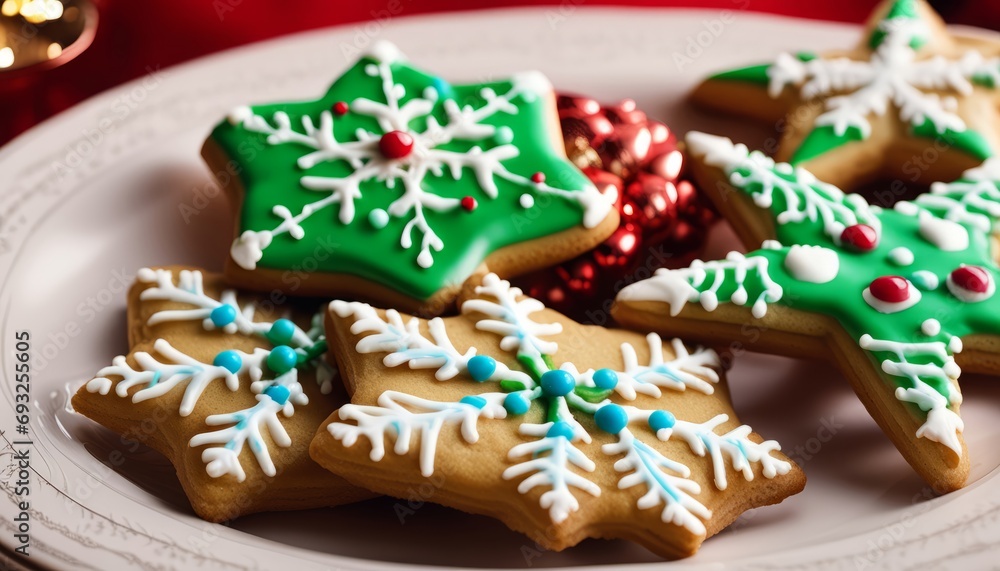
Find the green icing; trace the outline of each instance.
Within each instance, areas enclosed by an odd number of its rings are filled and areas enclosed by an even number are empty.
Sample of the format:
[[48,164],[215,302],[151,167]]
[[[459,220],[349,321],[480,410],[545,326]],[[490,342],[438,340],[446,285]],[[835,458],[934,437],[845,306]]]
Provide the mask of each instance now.
[[[456,180],[449,169],[426,175],[422,187],[436,196],[458,199],[471,195],[479,205],[471,213],[460,207],[437,211],[425,207],[426,221],[443,243],[443,249],[433,252],[433,264],[425,269],[416,262],[423,236],[418,228],[411,228],[413,245],[407,250],[399,243],[412,214],[391,215],[383,227],[384,216],[370,224],[368,213],[378,209],[393,213],[389,206],[404,193],[404,183],[398,179],[393,189],[383,180],[372,178],[361,183],[352,222],[339,221],[340,204],[328,205],[301,222],[304,238],[296,239],[288,233],[275,234],[256,266],[262,269],[346,273],[376,282],[418,299],[427,299],[444,286],[462,283],[489,254],[502,247],[551,235],[581,225],[583,210],[575,196],[538,192],[534,185],[492,176],[499,192],[494,200],[485,193],[470,168],[461,169]],[[293,215],[330,193],[309,189],[299,183],[303,176],[342,178],[350,175],[358,168],[341,159],[322,162],[303,170],[296,162],[314,150],[300,143],[268,141],[269,136],[226,121],[217,125],[211,137],[239,167],[245,194],[239,221],[240,231],[271,231],[283,221],[272,210],[285,206]],[[499,128],[501,142],[510,137],[519,154],[501,161],[506,170],[523,178],[541,171],[548,186],[574,191],[593,188],[589,180],[551,145],[549,99],[526,92],[512,97],[517,113],[496,112],[479,123]],[[319,100],[254,106],[251,110],[273,126],[275,112],[287,112],[293,129],[302,133],[304,116],[319,126],[321,113],[342,101],[352,106],[362,98],[385,104],[382,79],[367,73],[377,67],[374,59],[364,58],[345,72]],[[406,126],[418,133],[426,129],[430,118],[442,125],[448,122],[444,101],[450,99],[463,108],[485,106],[484,89],[503,96],[515,86],[510,80],[466,85],[450,85],[399,60],[390,64],[393,80],[406,91],[400,100],[401,107],[432,89],[439,94],[429,115],[418,115]],[[376,140],[384,131],[373,117],[351,111],[333,118],[333,134],[338,142],[358,141],[357,130],[370,131]],[[477,146],[485,152],[501,144],[495,136],[457,138],[434,148],[465,154]],[[527,210],[518,204],[521,194],[533,195],[535,207]]]
[[983,72],[977,73],[972,76],[972,82],[975,84],[992,89],[996,87],[998,73],[1000,75],[1000,67],[993,73],[987,73]]
[[925,119],[923,123],[912,127],[913,135],[939,140],[954,148],[962,151],[979,160],[984,160],[992,156],[993,152],[989,144],[982,135],[971,129],[960,131],[946,129],[943,133],[939,133],[932,121]]
[[[919,19],[916,0],[897,0],[891,7],[877,29],[873,32],[869,38],[869,48],[874,49],[879,47],[885,39],[888,34],[883,28],[881,24],[887,21],[897,19],[907,19],[914,20]],[[914,35],[910,40],[909,44],[914,49],[918,49],[926,44],[927,38],[922,35]]]
[[762,84],[766,85],[769,81],[768,70],[771,66],[770,64],[760,64],[729,70],[712,75],[709,79],[718,80],[728,80]]
[[[710,76],[710,79],[717,80],[725,80],[745,82],[766,85],[770,82],[770,77],[768,71],[772,66],[772,64],[760,64],[726,71]],[[816,54],[809,52],[801,52],[794,55],[802,62],[807,62],[817,58]]]
[[[950,184],[947,191],[937,189],[930,201],[926,195],[902,210],[870,207],[857,195],[845,195],[829,185],[813,182],[808,188],[824,202],[844,207],[833,211],[833,219],[845,226],[865,216],[876,216],[881,225],[880,241],[874,251],[860,252],[838,245],[825,229],[819,209],[815,217],[779,223],[777,218],[789,209],[788,196],[798,203],[794,210],[803,210],[807,204],[805,185],[796,181],[796,172],[778,164],[764,175],[787,181],[791,194],[775,191],[769,209],[775,220],[776,238],[784,247],[758,250],[747,255],[748,260],[760,256],[769,260],[766,276],[782,288],[779,305],[835,317],[853,339],[859,339],[866,333],[878,339],[910,344],[938,341],[946,345],[953,336],[961,337],[973,334],[1000,334],[1000,294],[980,302],[965,303],[951,294],[945,283],[950,273],[964,264],[985,267],[996,283],[1000,278],[1000,272],[991,255],[989,229],[996,220],[988,211],[1000,207],[1000,183],[962,180]],[[880,313],[864,300],[862,292],[875,278],[892,275],[910,276],[918,270],[929,271],[939,278],[940,285],[932,290],[922,290],[920,301],[908,309],[889,314]],[[839,271],[833,280],[822,284],[800,281],[785,267],[784,260],[792,245],[815,245],[834,250],[840,259]],[[962,251],[943,251],[922,237],[917,213],[921,211],[937,217],[958,221],[969,233],[969,247]],[[767,289],[763,273],[750,271],[741,282],[735,268],[726,268],[720,288],[713,273],[695,288],[701,293],[712,289],[721,302],[726,302],[741,287],[746,290],[750,305]],[[730,181],[739,192],[755,197],[762,191],[759,163],[751,168],[745,163],[731,171]],[[901,268],[890,260],[889,252],[900,245],[910,249],[916,259],[912,265]],[[920,379],[946,397],[950,394],[950,384],[942,375],[919,375]],[[929,363],[941,367],[946,361],[932,352],[924,352],[908,357],[909,363]],[[941,332],[931,337],[921,332],[921,324],[931,317],[941,323]],[[891,352],[874,351],[869,354],[873,364],[880,372],[883,359],[898,360]],[[883,374],[884,378],[904,388],[911,388],[914,384],[904,377]]]
[[804,139],[790,160],[790,164],[798,164],[810,160],[827,152],[850,142],[863,140],[864,136],[860,128],[853,126],[848,127],[842,135],[838,135],[833,126],[825,125],[815,127]]

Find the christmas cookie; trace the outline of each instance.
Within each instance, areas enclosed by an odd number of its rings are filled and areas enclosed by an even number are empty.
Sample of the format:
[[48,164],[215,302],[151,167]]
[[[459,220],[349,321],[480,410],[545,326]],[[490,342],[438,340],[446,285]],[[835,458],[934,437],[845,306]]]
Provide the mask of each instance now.
[[237,231],[226,267],[226,278],[243,287],[306,295],[360,298],[428,314],[444,312],[469,276],[491,270],[507,277],[552,265],[592,248],[616,230],[618,219],[613,197],[602,193],[565,157],[551,84],[538,72],[521,73],[505,80],[456,85],[412,67],[391,43],[379,42],[317,100],[236,108],[213,132],[202,151],[213,172],[238,172],[237,176],[219,178],[236,206]]
[[615,293],[624,285],[648,276],[658,267],[680,267],[689,264],[703,244],[708,225],[713,216],[709,203],[684,176],[684,159],[675,135],[665,124],[649,118],[628,98],[614,105],[602,106],[595,100],[580,96],[560,94],[557,103],[567,155],[600,190],[617,193],[620,198],[616,204],[620,219],[619,227],[611,236],[592,250],[559,265],[519,277],[512,281],[532,297],[577,320],[599,325],[605,325]]
[[721,137],[691,132],[686,140],[695,180],[705,189],[748,247],[761,247],[748,255],[733,252],[720,261],[696,262],[686,269],[658,272],[656,276],[623,289],[613,312],[616,319],[627,326],[689,336],[700,341],[796,356],[829,359],[837,363],[867,408],[914,469],[940,492],[962,488],[969,472],[969,459],[962,435],[960,369],[996,374],[1000,325],[1000,296],[994,296],[999,274],[991,253],[991,233],[1000,214],[1000,160],[991,159],[953,183],[932,185],[931,192],[887,210],[869,205],[860,195],[846,194],[801,168],[779,163]]
[[357,500],[373,495],[318,467],[308,456],[308,444],[320,423],[344,400],[333,368],[322,359],[326,346],[321,317],[294,307],[275,307],[262,298],[224,289],[220,277],[192,268],[141,269],[128,297],[129,355],[117,357],[79,390],[72,400],[74,409],[123,436],[123,442],[142,442],[162,453],[174,464],[179,480],[198,516],[217,523],[252,512],[330,506]]
[[852,49],[826,54],[803,52],[779,54],[772,62],[718,73],[699,86],[693,94],[694,101],[712,109],[736,113],[764,121],[783,133],[775,159],[806,168],[821,180],[847,190],[879,179],[899,179],[889,190],[897,196],[904,194],[906,184],[951,180],[1000,149],[997,108],[1000,79],[1000,43],[950,34],[941,20],[923,0],[887,0],[876,9],[859,44]]
[[375,491],[400,497],[429,482],[436,488],[429,501],[500,519],[511,528],[526,533],[544,549],[562,550],[588,537],[631,539],[668,558],[692,555],[704,539],[720,531],[746,509],[778,502],[802,489],[805,475],[779,451],[776,441],[764,441],[736,419],[713,350],[687,348],[681,341],[577,324],[490,273],[463,293],[460,316],[427,321],[355,302],[332,301],[326,329],[353,400],[331,416],[311,444],[312,458],[333,472]]

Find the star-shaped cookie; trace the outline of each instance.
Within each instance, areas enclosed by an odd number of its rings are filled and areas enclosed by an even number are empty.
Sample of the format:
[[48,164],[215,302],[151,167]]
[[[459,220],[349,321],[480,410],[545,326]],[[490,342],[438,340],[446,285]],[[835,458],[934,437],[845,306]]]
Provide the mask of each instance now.
[[628,538],[669,559],[692,554],[705,538],[720,531],[746,509],[778,502],[802,489],[805,475],[779,451],[777,442],[763,440],[735,418],[715,352],[636,333],[576,324],[491,273],[463,293],[460,316],[423,320],[360,303],[336,301],[331,303],[327,331],[353,401],[333,413],[311,444],[312,458],[333,472],[377,492],[403,497],[416,486],[434,484],[428,501],[497,518],[549,549],[561,550],[589,537]]
[[526,72],[505,80],[456,85],[412,67],[393,45],[380,40],[317,100],[236,108],[215,129],[203,148],[203,155],[236,207],[237,232],[225,270],[228,280],[249,288],[377,301],[388,306],[436,314],[448,309],[466,278],[487,269],[508,277],[564,261],[598,245],[618,227],[615,197],[601,192],[565,157],[552,86],[539,72]]
[[995,374],[1000,350],[1000,296],[994,295],[999,272],[991,254],[991,232],[1000,214],[1000,161],[992,158],[951,184],[937,183],[913,202],[900,202],[891,210],[870,205],[859,195],[845,193],[798,167],[776,161],[723,138],[694,132],[686,136],[695,178],[748,246],[761,248],[746,255],[734,252],[721,261],[696,262],[688,269],[661,272],[620,292],[613,314],[625,326],[686,335],[703,342],[737,344],[766,352],[833,360],[849,380],[866,407],[914,469],[940,493],[964,486],[970,463],[962,435],[964,424],[959,415],[961,395],[957,380],[962,369]]
[[198,516],[216,523],[259,511],[314,508],[356,501],[373,495],[320,468],[308,456],[308,445],[317,427],[344,399],[334,369],[322,360],[326,345],[320,318],[310,322],[314,314],[290,306],[280,308],[261,296],[240,294],[224,287],[221,277],[184,266],[140,270],[128,297],[129,355],[118,357],[81,388],[71,401],[75,410],[132,440],[144,443],[166,456],[174,465],[181,484]]
[[873,13],[861,41],[854,49],[818,55],[812,52],[782,53],[771,63],[722,72],[708,78],[691,95],[701,105],[762,120],[783,133],[775,159],[806,168],[820,179],[844,189],[883,179],[922,184],[953,179],[1000,149],[1000,118],[996,112],[1000,101],[1000,42],[950,34],[938,15],[922,0],[886,0]]

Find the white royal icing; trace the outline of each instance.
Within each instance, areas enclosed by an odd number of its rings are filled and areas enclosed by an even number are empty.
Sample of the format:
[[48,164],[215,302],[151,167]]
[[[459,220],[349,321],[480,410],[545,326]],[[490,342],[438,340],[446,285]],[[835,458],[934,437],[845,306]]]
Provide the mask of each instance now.
[[960,300],[967,303],[974,303],[983,301],[990,298],[995,294],[996,288],[995,282],[991,274],[987,271],[988,284],[987,291],[979,293],[970,291],[962,288],[953,282],[950,273],[946,280],[946,286],[951,294]]
[[919,233],[926,240],[943,251],[953,252],[962,251],[969,247],[969,234],[965,227],[958,223],[936,217],[927,212],[921,212],[919,216]]
[[877,299],[867,287],[863,290],[862,295],[865,301],[873,308],[883,314],[890,314],[899,312],[907,309],[917,304],[920,300],[922,295],[918,289],[907,279],[908,297],[906,300],[899,302],[888,302]]
[[[925,423],[916,431],[916,436],[938,442],[948,447],[958,456],[962,456],[962,447],[958,435],[964,428],[964,422],[948,405],[961,403],[961,395],[954,383],[961,371],[952,354],[961,351],[961,342],[947,344],[941,342],[907,343],[876,339],[866,333],[859,341],[861,348],[870,351],[891,353],[893,358],[882,361],[882,370],[888,374],[906,379],[912,384],[911,388],[898,387],[894,395],[901,401],[913,403],[926,413]],[[927,383],[925,379],[946,383],[951,391],[948,399]],[[920,359],[916,363],[909,361],[910,356]],[[959,339],[955,336],[952,341]]]
[[814,121],[817,126],[831,126],[837,136],[843,136],[849,128],[857,128],[864,139],[871,135],[870,116],[881,116],[891,109],[896,111],[901,120],[915,127],[928,121],[940,135],[948,131],[961,132],[966,130],[966,124],[955,112],[956,102],[954,96],[940,96],[937,92],[946,90],[966,96],[973,92],[972,77],[985,74],[997,77],[998,58],[985,58],[977,51],[968,50],[958,59],[948,59],[944,57],[918,58],[916,51],[910,44],[911,40],[929,33],[923,21],[904,18],[896,18],[881,22],[880,27],[886,35],[867,61],[847,58],[817,58],[804,62],[790,54],[782,54],[768,70],[770,80],[768,90],[771,97],[778,97],[788,85],[798,87],[800,95],[805,100],[823,98],[826,110]]
[[[754,317],[761,318],[766,314],[767,304],[780,300],[783,292],[781,287],[768,275],[768,259],[760,256],[745,256],[738,252],[730,252],[724,261],[705,262],[697,260],[688,268],[674,270],[660,269],[650,278],[630,285],[620,291],[616,300],[623,302],[656,301],[668,303],[671,316],[677,316],[688,302],[699,302],[706,311],[714,311],[719,305],[718,292],[729,278],[727,272],[731,272],[736,288],[730,298],[730,302],[744,307],[750,300],[745,284],[746,277],[752,273],[760,278],[762,289],[752,303],[751,312]],[[701,291],[697,289],[706,283],[708,288]]]
[[930,318],[921,323],[921,332],[925,335],[932,337],[938,335],[941,331],[941,325],[938,319]]
[[904,246],[899,246],[889,251],[888,258],[893,264],[900,266],[908,266],[914,264],[914,254],[910,249]]
[[[596,463],[575,444],[592,442],[588,429],[575,418],[577,414],[595,415],[604,407],[617,407],[625,425],[615,434],[617,441],[602,446],[602,451],[622,475],[617,487],[622,490],[642,485],[646,491],[636,504],[640,510],[662,505],[661,520],[681,526],[696,535],[704,535],[711,512],[693,496],[701,492],[688,467],[636,438],[628,424],[644,422],[653,427],[652,415],[671,413],[612,404],[611,392],[631,401],[641,394],[658,399],[664,389],[713,393],[720,363],[717,353],[702,347],[690,352],[679,340],[670,341],[674,357],[668,359],[661,339],[655,334],[647,336],[650,355],[648,364],[641,366],[634,347],[627,343],[621,346],[623,366],[619,371],[589,369],[581,373],[572,363],[564,362],[558,370],[574,383],[569,393],[545,396],[552,420],[542,423],[521,421],[516,431],[528,440],[512,447],[506,454],[511,463],[501,474],[505,480],[521,479],[517,490],[523,494],[542,487],[539,502],[554,523],[562,523],[580,508],[579,493],[600,497],[602,490],[587,474],[596,471]],[[523,415],[532,402],[542,397],[545,384],[496,360],[494,373],[481,382],[517,381],[524,388],[510,392],[476,392],[458,402],[439,402],[396,391],[387,391],[379,397],[377,406],[346,404],[338,413],[341,422],[330,423],[327,430],[346,447],[363,438],[371,444],[370,460],[381,461],[390,445],[395,454],[408,454],[414,442],[419,442],[419,469],[424,476],[433,475],[439,437],[446,425],[456,425],[463,440],[471,445],[478,440],[478,421],[510,417],[505,404],[510,398],[524,403]],[[459,373],[468,373],[478,350],[457,351],[449,338],[445,321],[438,319],[427,322],[427,336],[416,318],[406,321],[392,309],[381,313],[363,303],[334,301],[330,307],[339,318],[354,320],[350,330],[357,335],[367,333],[355,345],[359,353],[385,353],[384,366],[434,369],[437,380],[457,382]],[[475,318],[476,329],[500,335],[500,350],[542,371],[551,371],[548,359],[559,349],[555,342],[541,338],[561,333],[561,325],[535,321],[544,306],[491,273],[475,291],[480,297],[464,301],[461,314]],[[654,435],[658,441],[682,440],[696,457],[706,457],[712,465],[716,488],[726,490],[729,467],[751,481],[757,464],[766,479],[786,474],[792,465],[771,455],[781,447],[774,441],[758,442],[749,438],[752,429],[745,425],[720,435],[715,429],[729,419],[724,413],[700,424],[672,418],[669,423],[660,420]],[[595,403],[576,394],[575,389],[598,390],[598,380],[611,376],[617,381],[604,400]]]
[[[429,191],[423,183],[426,176],[446,173],[457,179],[465,168],[474,173],[481,191],[491,199],[498,196],[497,180],[505,180],[541,194],[555,195],[577,202],[584,210],[582,224],[589,229],[595,227],[606,218],[616,198],[601,193],[589,182],[579,190],[567,190],[532,181],[507,169],[503,162],[520,155],[519,147],[508,143],[485,149],[479,145],[467,153],[444,150],[441,146],[455,140],[487,142],[498,130],[490,121],[498,114],[516,114],[519,108],[513,101],[520,97],[529,101],[552,92],[552,86],[542,74],[535,72],[516,74],[512,79],[512,88],[500,95],[490,88],[483,88],[480,93],[485,102],[480,108],[462,107],[453,99],[444,100],[443,106],[446,122],[438,123],[432,116],[437,98],[435,91],[403,101],[403,88],[394,81],[391,64],[403,58],[389,42],[378,41],[369,54],[379,63],[367,65],[367,74],[382,78],[384,102],[357,97],[350,104],[351,113],[368,116],[377,121],[382,133],[360,130],[355,133],[357,140],[337,141],[333,127],[335,119],[331,111],[322,111],[317,125],[311,117],[302,117],[301,131],[295,129],[287,112],[275,112],[270,121],[241,106],[228,117],[248,131],[265,134],[269,145],[293,143],[309,151],[297,160],[298,167],[306,170],[320,163],[347,161],[354,169],[350,175],[342,177],[307,175],[300,180],[303,187],[317,192],[320,198],[304,206],[296,213],[283,206],[274,208],[274,215],[282,221],[271,230],[243,232],[231,246],[231,257],[241,268],[254,270],[274,237],[286,233],[296,239],[305,237],[301,223],[322,209],[339,204],[339,221],[347,225],[355,219],[355,200],[362,196],[362,185],[370,180],[383,181],[390,190],[397,189],[400,195],[386,209],[391,217],[408,219],[401,232],[400,245],[405,249],[418,246],[417,264],[424,269],[434,264],[433,254],[446,247],[426,217],[427,211],[442,212],[461,208],[460,198],[440,196]],[[389,160],[382,156],[377,144],[382,134],[393,131],[404,131],[413,137],[413,151],[403,159]],[[411,127],[419,119],[428,119],[422,132]],[[415,232],[419,237],[419,244],[414,241]]]
[[819,246],[799,245],[792,245],[785,258],[784,265],[786,269],[796,280],[820,284],[827,283],[836,278],[839,271],[839,257],[836,251]]

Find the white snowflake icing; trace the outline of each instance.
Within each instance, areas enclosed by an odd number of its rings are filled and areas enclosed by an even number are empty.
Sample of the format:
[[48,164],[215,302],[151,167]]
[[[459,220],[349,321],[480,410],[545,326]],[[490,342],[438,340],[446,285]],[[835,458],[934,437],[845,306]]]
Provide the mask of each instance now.
[[911,216],[922,216],[931,215],[945,221],[966,225],[981,233],[988,233],[994,230],[995,220],[1000,217],[1000,159],[993,157],[987,159],[977,167],[965,171],[959,180],[946,183],[937,181],[931,185],[929,193],[922,194],[913,201],[901,201],[894,206],[896,211]]
[[977,77],[997,77],[1000,72],[1000,58],[984,58],[978,51],[968,50],[957,61],[940,56],[920,60],[911,42],[926,39],[929,33],[926,23],[918,19],[901,17],[885,20],[878,26],[884,37],[867,61],[841,57],[829,59],[819,58],[804,61],[789,54],[782,54],[768,70],[770,95],[775,98],[788,86],[798,87],[803,99],[825,98],[826,110],[816,120],[816,126],[831,126],[837,136],[842,136],[851,128],[857,128],[864,139],[872,134],[868,115],[884,115],[891,104],[896,108],[900,119],[915,127],[928,123],[940,134],[966,131],[966,124],[955,112],[957,105],[954,95],[940,96],[935,91],[948,91],[966,96],[973,91],[972,78]]
[[[674,390],[683,391],[689,387],[705,394],[714,394],[714,385],[719,379],[716,369],[719,365],[718,357],[714,352],[701,350],[690,352],[681,340],[675,338],[669,342],[675,357],[669,361],[664,359],[663,342],[659,335],[651,333],[646,336],[651,359],[647,365],[640,365],[635,349],[630,343],[622,343],[621,350],[624,364],[621,371],[615,371],[618,381],[615,390],[625,400],[636,400],[638,393],[660,398],[662,394],[661,387],[666,387]],[[593,377],[596,370],[591,369],[579,376],[578,383],[585,385],[593,385]],[[562,368],[571,368],[572,364],[567,362]]]
[[619,481],[619,488],[624,489],[645,485],[647,492],[636,502],[639,509],[649,509],[663,504],[661,519],[683,527],[697,535],[704,535],[706,531],[703,521],[707,521],[712,515],[711,511],[695,498],[701,491],[701,486],[689,479],[690,471],[684,464],[671,460],[638,439],[628,430],[623,430],[619,435],[619,441],[602,446],[603,453],[610,455],[625,453],[625,457],[617,461],[614,466],[617,472],[629,472]]
[[[760,208],[771,208],[775,197],[780,197],[779,210],[775,215],[779,224],[792,220],[822,223],[826,234],[839,245],[839,234],[846,225],[867,224],[881,233],[880,217],[895,215],[867,205],[859,195],[845,195],[834,187],[820,183],[803,169],[780,163],[727,139],[696,132],[687,134],[689,152],[725,173],[735,187],[751,195]],[[903,342],[875,339],[866,334],[858,339],[862,350],[890,354],[893,358],[882,360],[881,369],[887,376],[905,379],[894,394],[898,400],[915,404],[927,417],[915,436],[943,444],[960,455],[963,422],[950,407],[962,399],[955,382],[960,372],[953,355],[961,349],[961,339],[951,336],[949,342]],[[756,318],[764,317],[767,303],[782,300],[782,286],[770,278],[767,271],[768,257],[759,252],[747,255],[732,253],[723,261],[706,262],[696,261],[687,269],[660,270],[652,277],[623,288],[617,299],[622,302],[666,302],[675,317],[688,302],[698,302],[710,312],[720,303],[718,292],[727,287],[734,292],[728,302],[745,306],[749,300],[744,285],[748,276],[755,273],[760,283],[752,313]],[[989,158],[979,167],[966,171],[958,182],[933,184],[930,194],[924,194],[911,202],[898,202],[894,212],[921,218],[918,235],[944,251],[963,250],[970,245],[968,231],[990,232],[1000,209],[1000,162]],[[940,278],[933,272],[918,270],[909,274],[919,287],[908,281],[908,300],[893,304],[876,299],[867,288],[858,293],[876,310],[883,313],[899,312],[921,301],[921,288],[931,292],[939,287]],[[788,263],[791,250],[770,239],[762,245],[762,250],[785,254],[785,269],[798,280]],[[941,323],[931,319],[923,321],[924,335],[943,335]],[[805,263],[816,263],[818,256],[813,253],[804,256]],[[829,270],[830,262],[821,269]]]
[[[550,359],[558,351],[555,343],[542,338],[562,332],[557,323],[544,323],[534,318],[544,307],[494,275],[487,275],[476,291],[482,297],[466,301],[461,308],[464,315],[477,318],[476,328],[501,335],[501,350],[515,355],[531,374],[513,370],[491,358],[486,368],[474,361],[476,350],[459,351],[449,339],[445,322],[439,318],[428,322],[426,335],[415,318],[407,322],[391,309],[383,314],[362,303],[332,302],[331,309],[342,319],[354,318],[351,330],[354,334],[370,333],[358,341],[356,348],[360,353],[385,352],[384,365],[436,369],[437,380],[469,380],[499,382],[504,392],[473,393],[457,402],[439,402],[391,390],[380,395],[377,406],[349,404],[339,410],[340,422],[331,423],[327,429],[345,446],[353,446],[361,437],[371,442],[373,462],[383,458],[390,439],[394,453],[408,454],[415,439],[419,439],[421,474],[432,475],[438,437],[445,424],[459,424],[464,441],[474,443],[478,438],[478,420],[520,417],[535,403],[546,405],[548,422],[520,424],[517,432],[529,440],[511,448],[507,459],[516,462],[502,472],[505,479],[522,479],[517,486],[521,494],[543,487],[539,502],[556,524],[564,521],[581,508],[578,493],[600,496],[602,489],[587,476],[596,465],[575,443],[593,441],[587,429],[576,419],[577,414],[618,417],[623,424],[605,423],[603,429],[617,437],[618,442],[602,447],[607,456],[626,455],[615,464],[619,472],[629,472],[619,482],[620,489],[643,484],[649,490],[637,504],[641,509],[663,504],[662,520],[680,525],[696,535],[703,535],[710,511],[693,497],[701,492],[687,466],[666,457],[635,437],[628,424],[644,422],[655,429],[651,435],[660,440],[682,439],[697,457],[708,455],[714,467],[716,485],[725,490],[727,464],[747,478],[753,478],[752,464],[760,464],[767,479],[789,472],[791,464],[769,455],[780,447],[774,441],[758,444],[749,439],[750,427],[741,427],[721,435],[714,430],[729,418],[722,414],[702,424],[676,420],[672,414],[616,405],[608,398],[615,393],[632,400],[639,393],[660,397],[662,389],[681,391],[689,387],[710,394],[717,379],[718,356],[712,351],[700,348],[692,352],[677,341],[670,342],[676,355],[667,360],[662,341],[654,334],[647,338],[651,357],[647,365],[639,365],[633,346],[623,345],[623,371],[589,369],[582,374],[569,362],[556,369]],[[555,389],[550,374],[567,384]]]
[[824,232],[839,245],[844,228],[857,224],[865,224],[872,227],[879,234],[881,230],[881,222],[878,216],[879,208],[868,204],[861,195],[846,194],[835,186],[819,180],[807,170],[784,163],[777,163],[759,151],[750,151],[745,144],[734,144],[728,138],[693,131],[687,135],[685,140],[692,154],[703,158],[705,164],[722,169],[735,187],[748,189],[755,204],[761,208],[770,209],[778,198],[783,206],[776,218],[778,224],[796,223],[806,221],[823,223]]
[[[247,477],[239,456],[244,447],[248,445],[264,475],[274,476],[276,471],[262,431],[266,430],[273,442],[281,448],[292,444],[278,416],[291,417],[297,407],[310,403],[299,382],[296,367],[269,379],[267,360],[272,350],[257,348],[251,353],[230,349],[238,365],[233,371],[223,364],[205,363],[175,348],[166,339],[156,339],[152,352],[138,352],[132,355],[138,367],[132,367],[124,356],[115,357],[111,366],[103,368],[86,386],[88,392],[108,395],[113,387],[117,396],[125,398],[134,387],[143,387],[132,394],[131,401],[137,403],[163,396],[183,386],[179,416],[188,416],[193,412],[208,385],[221,380],[229,391],[235,392],[240,389],[240,377],[249,378],[248,388],[258,401],[254,406],[233,412],[210,415],[205,420],[207,426],[227,426],[219,430],[197,434],[188,442],[191,447],[211,445],[201,453],[208,474],[213,477],[231,475],[241,482]],[[190,270],[179,271],[176,284],[171,270],[142,268],[138,273],[139,283],[152,284],[140,293],[141,301],[163,301],[187,305],[191,308],[162,310],[154,313],[146,320],[149,326],[172,322],[194,321],[200,323],[205,330],[267,338],[276,322],[254,321],[256,306],[252,303],[241,307],[234,290],[223,290],[217,300],[204,291],[202,272]],[[307,332],[288,321],[288,342],[298,358],[308,360],[308,366],[317,368],[317,380],[324,395],[332,390],[333,369],[323,358],[314,356],[315,349],[325,347],[325,339],[320,322],[314,318],[313,327]],[[231,308],[224,324],[217,324],[213,319],[213,310]]]
[[[962,456],[962,448],[958,435],[964,428],[964,422],[948,405],[961,403],[961,394],[953,382],[962,372],[952,356],[961,350],[961,341],[954,337],[950,346],[942,342],[908,343],[876,339],[866,333],[859,341],[861,348],[871,352],[889,352],[894,358],[884,360],[881,365],[883,371],[888,374],[906,379],[912,386],[897,388],[895,395],[898,400],[914,404],[927,414],[925,421],[916,434],[918,438],[925,438],[942,444],[954,451],[957,456]],[[947,398],[925,381],[932,380],[949,388]]]
[[767,304],[780,301],[784,290],[768,275],[768,259],[761,256],[747,256],[734,251],[729,253],[724,261],[707,261],[695,260],[689,267],[674,270],[658,269],[652,277],[630,285],[620,291],[617,300],[625,302],[650,301],[662,301],[668,304],[671,316],[677,316],[688,302],[698,302],[708,311],[716,310],[720,301],[718,293],[723,286],[735,284],[736,288],[731,295],[729,301],[737,305],[744,306],[751,300],[746,285],[747,276],[755,276],[760,282],[760,291],[752,303],[751,310],[754,317],[761,318],[766,314]]
[[[230,114],[230,121],[249,131],[266,135],[268,145],[293,144],[312,150],[298,159],[297,166],[305,170],[324,162],[345,161],[353,171],[342,177],[304,175],[300,180],[302,187],[325,195],[294,213],[284,206],[276,206],[272,213],[282,221],[269,231],[244,231],[232,245],[231,256],[243,269],[254,269],[275,236],[286,233],[298,240],[305,236],[301,223],[315,213],[335,204],[339,205],[339,221],[348,225],[356,216],[355,200],[362,197],[361,184],[374,180],[402,193],[386,209],[389,216],[408,219],[399,238],[402,248],[409,249],[419,241],[417,263],[424,269],[433,266],[435,253],[446,247],[425,216],[428,211],[447,212],[461,207],[460,199],[436,195],[425,181],[427,176],[460,178],[465,170],[471,171],[481,191],[490,199],[498,198],[497,179],[506,180],[537,193],[563,197],[577,202],[584,209],[583,224],[589,228],[597,226],[607,215],[615,201],[588,183],[581,189],[566,191],[509,171],[503,162],[518,156],[521,150],[509,143],[484,148],[498,128],[483,122],[498,114],[516,115],[520,109],[514,102],[519,98],[530,101],[550,93],[552,89],[545,77],[536,72],[514,75],[509,91],[499,94],[487,86],[478,92],[484,103],[480,106],[460,105],[453,99],[444,99],[441,104],[447,119],[442,125],[432,113],[442,94],[432,87],[402,103],[406,95],[404,85],[395,82],[391,65],[401,57],[393,45],[379,41],[368,56],[376,60],[365,68],[368,74],[381,79],[384,102],[359,97],[349,103],[351,112],[376,119],[382,133],[359,129],[354,134],[356,140],[338,141],[334,133],[335,116],[328,110],[320,113],[318,125],[308,116],[301,117],[301,130],[297,130],[287,113],[275,112],[269,121],[245,106]],[[394,131],[408,134],[413,139],[413,150],[403,159],[384,157],[378,146],[383,135]],[[476,143],[469,152],[457,152],[441,148],[456,139]],[[414,123],[422,121],[426,126],[421,130],[414,128]]]

